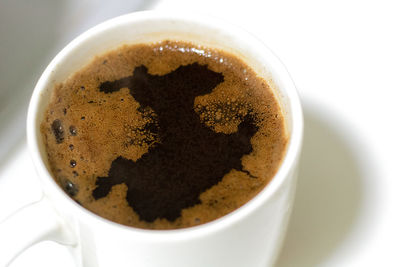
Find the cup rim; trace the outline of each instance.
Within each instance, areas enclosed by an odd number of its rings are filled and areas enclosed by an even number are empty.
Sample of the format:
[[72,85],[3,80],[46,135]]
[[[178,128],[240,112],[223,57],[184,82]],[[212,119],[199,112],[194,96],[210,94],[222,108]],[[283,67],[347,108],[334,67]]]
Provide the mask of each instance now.
[[[86,31],[77,37],[62,49],[49,64],[39,79],[35,87],[29,104],[27,120],[27,138],[28,148],[40,180],[49,188],[56,191],[62,201],[79,212],[80,217],[99,224],[114,231],[119,231],[124,235],[144,236],[150,238],[170,240],[174,237],[178,239],[202,236],[206,233],[212,233],[238,222],[271,198],[277,192],[284,182],[290,176],[290,172],[297,163],[301,148],[303,135],[303,115],[299,97],[293,81],[285,67],[275,54],[258,38],[244,29],[225,20],[207,15],[190,12],[180,13],[157,11],[139,11],[116,17],[99,24]],[[197,226],[168,230],[158,230],[144,229],[123,225],[104,218],[93,213],[75,202],[58,186],[47,169],[39,151],[38,139],[42,138],[38,134],[38,126],[36,120],[41,102],[41,93],[49,82],[49,78],[54,68],[59,64],[82,42],[111,27],[116,27],[122,24],[139,22],[145,20],[164,20],[189,21],[205,27],[210,25],[217,26],[223,30],[235,31],[235,35],[242,35],[249,39],[270,58],[269,65],[273,67],[275,75],[282,81],[284,89],[288,97],[288,101],[292,119],[292,129],[288,144],[286,153],[280,167],[269,183],[254,197],[237,209],[215,220]]]

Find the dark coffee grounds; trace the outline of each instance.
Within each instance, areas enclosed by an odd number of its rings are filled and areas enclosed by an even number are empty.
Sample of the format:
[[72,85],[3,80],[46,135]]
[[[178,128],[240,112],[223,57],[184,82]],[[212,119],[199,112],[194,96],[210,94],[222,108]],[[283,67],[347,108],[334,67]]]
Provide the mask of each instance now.
[[181,210],[200,203],[199,195],[206,190],[215,185],[232,169],[243,171],[241,160],[242,156],[253,152],[250,140],[258,128],[253,121],[250,115],[245,116],[239,126],[237,132],[231,134],[217,133],[202,123],[198,115],[193,109],[195,97],[211,93],[214,88],[224,80],[223,74],[208,70],[206,65],[194,64],[183,66],[165,75],[151,75],[145,66],[136,67],[132,75],[112,82],[105,82],[100,85],[100,91],[107,93],[112,93],[126,87],[134,99],[140,103],[140,107],[144,109],[150,107],[155,113],[153,120],[158,123],[151,123],[150,132],[159,137],[158,143],[150,147],[148,152],[135,162],[120,156],[112,162],[110,170],[107,177],[98,177],[96,183],[97,187],[93,192],[93,198],[98,199],[104,197],[110,192],[112,186],[123,183],[128,187],[126,198],[129,204],[139,215],[140,219],[151,222],[158,218],[164,218],[173,221],[181,215]]

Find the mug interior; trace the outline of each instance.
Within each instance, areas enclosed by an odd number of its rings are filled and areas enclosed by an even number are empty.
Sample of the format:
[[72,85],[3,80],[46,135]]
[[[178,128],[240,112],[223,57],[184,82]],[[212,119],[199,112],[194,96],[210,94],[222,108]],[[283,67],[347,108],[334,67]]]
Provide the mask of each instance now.
[[[31,101],[28,114],[27,132],[29,148],[41,179],[57,196],[79,209],[89,217],[93,217],[107,224],[127,228],[131,231],[171,232],[194,231],[213,227],[217,228],[241,218],[264,201],[278,189],[297,159],[300,148],[302,136],[302,114],[299,100],[295,87],[286,70],[280,62],[264,44],[247,32],[217,19],[190,14],[188,15],[153,12],[146,11],[129,14],[107,21],[89,30],[78,37],[68,45],[56,56],[43,73],[35,88]],[[193,227],[174,230],[147,230],[124,226],[110,221],[98,216],[79,206],[62,191],[52,178],[46,151],[40,130],[40,126],[49,102],[53,88],[90,62],[96,56],[117,48],[125,44],[150,43],[165,40],[173,40],[184,41],[219,49],[232,53],[241,59],[254,70],[257,74],[265,79],[274,92],[280,104],[285,117],[286,127],[289,139],[286,155],[277,173],[268,184],[257,196],[235,211],[214,221]]]

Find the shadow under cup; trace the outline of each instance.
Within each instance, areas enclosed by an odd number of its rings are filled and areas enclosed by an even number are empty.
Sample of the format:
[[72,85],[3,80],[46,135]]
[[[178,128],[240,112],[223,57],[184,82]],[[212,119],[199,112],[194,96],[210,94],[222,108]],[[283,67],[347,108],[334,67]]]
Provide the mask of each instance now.
[[[45,70],[37,84],[30,103],[27,126],[29,149],[40,178],[45,195],[51,200],[55,207],[77,238],[78,247],[74,253],[82,266],[108,266],[112,264],[124,267],[127,262],[145,266],[183,266],[187,259],[198,262],[190,266],[264,266],[274,262],[284,235],[292,204],[295,185],[297,164],[302,141],[303,121],[301,108],[295,87],[286,70],[277,58],[258,40],[247,32],[216,19],[193,15],[162,14],[155,12],[140,12],[119,17],[94,27],[74,40],[57,55]],[[76,203],[60,188],[52,178],[45,147],[39,128],[50,100],[51,92],[56,84],[61,83],[96,56],[117,48],[124,44],[150,43],[164,40],[175,40],[193,43],[222,50],[235,55],[241,59],[270,85],[281,105],[289,136],[287,153],[277,174],[259,194],[239,209],[214,221],[199,226],[175,230],[146,230],[120,225],[93,214]],[[85,249],[89,246],[95,247],[90,253]],[[172,263],[166,265],[160,264],[161,260]],[[232,255],[236,251],[240,251],[240,255]],[[205,259],[199,255],[209,255]],[[254,246],[250,251],[247,246]],[[129,250],[131,255],[126,255]]]

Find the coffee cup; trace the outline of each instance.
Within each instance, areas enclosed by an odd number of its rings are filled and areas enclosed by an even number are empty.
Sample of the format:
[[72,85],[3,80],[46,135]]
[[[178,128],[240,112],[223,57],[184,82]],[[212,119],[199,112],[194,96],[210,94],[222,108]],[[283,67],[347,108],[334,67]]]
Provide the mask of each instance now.
[[[276,261],[283,240],[293,204],[297,176],[298,162],[302,143],[303,123],[301,106],[294,84],[284,66],[264,44],[255,37],[240,28],[220,20],[195,14],[179,14],[148,11],[129,14],[109,20],[85,32],[70,43],[53,59],[40,78],[34,90],[29,107],[27,125],[28,147],[43,189],[43,199],[20,210],[0,225],[1,238],[0,243],[1,254],[0,265],[6,265],[22,251],[35,243],[45,240],[52,240],[64,245],[70,250],[77,266],[219,266],[270,266]],[[265,188],[252,199],[240,208],[218,219],[198,226],[174,230],[148,230],[125,226],[100,217],[85,209],[70,198],[58,185],[52,177],[45,147],[40,130],[40,126],[54,86],[64,80],[94,57],[124,44],[161,41],[167,39],[176,39],[214,47],[241,56],[257,74],[265,79],[273,90],[282,108],[289,137],[286,154],[277,173]]]

